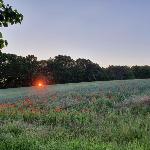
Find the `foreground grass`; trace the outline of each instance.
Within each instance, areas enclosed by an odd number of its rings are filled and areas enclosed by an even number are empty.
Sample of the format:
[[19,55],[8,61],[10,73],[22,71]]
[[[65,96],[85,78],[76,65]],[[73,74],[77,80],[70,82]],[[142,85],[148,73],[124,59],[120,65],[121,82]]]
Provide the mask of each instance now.
[[[150,150],[150,115],[149,84],[144,83],[141,87],[135,86],[132,90],[131,86],[125,87],[127,86],[122,85],[120,91],[114,90],[106,92],[93,93],[77,92],[73,94],[68,91],[65,95],[56,93],[47,100],[43,99],[37,101],[29,99],[22,101],[18,101],[13,104],[3,104],[0,108],[0,150]],[[139,97],[132,96],[133,90],[138,91],[135,89],[140,89],[139,93],[142,93]],[[74,103],[63,103],[65,100]],[[143,98],[143,92],[146,96]],[[116,86],[115,84],[110,86]]]
[[[66,150],[74,149],[97,150],[107,150],[126,150],[130,149],[137,150],[149,150],[150,146],[150,110],[149,106],[137,107],[132,107],[124,109],[114,109],[113,103],[109,100],[105,99],[100,99],[92,103],[91,101],[89,104],[82,104],[76,108],[76,106],[72,108],[65,109],[59,108],[48,110],[44,110],[37,108],[41,106],[20,106],[16,106],[12,108],[5,108],[1,109],[0,115],[1,119],[0,126],[0,150],[10,150],[12,149],[17,150],[33,150],[51,149]],[[21,109],[15,108],[20,107]]]

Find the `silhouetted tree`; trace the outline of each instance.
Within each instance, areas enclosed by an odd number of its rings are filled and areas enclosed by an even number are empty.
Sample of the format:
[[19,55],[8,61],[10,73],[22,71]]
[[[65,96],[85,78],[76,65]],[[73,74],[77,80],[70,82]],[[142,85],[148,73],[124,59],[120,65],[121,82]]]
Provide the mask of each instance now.
[[80,58],[76,60],[76,66],[77,70],[76,68],[77,73],[78,81],[93,81],[104,80],[105,76],[104,70],[97,64],[94,63],[89,60],[84,59],[80,59]]
[[120,80],[131,79],[135,78],[133,73],[131,69],[129,68],[131,67],[125,66],[110,66],[106,69],[109,80]]
[[74,76],[73,73],[73,69],[75,65],[75,61],[69,56],[68,56],[59,55],[57,56],[53,59],[52,68],[56,84],[57,83],[65,83],[72,82],[73,76]]
[[32,55],[26,56],[28,57],[23,57],[12,54],[7,54],[0,52],[0,82],[1,87],[5,88],[10,87],[28,86],[31,86],[32,84],[32,78],[35,73],[36,75],[37,65],[37,58]]
[[134,66],[131,68],[135,76],[135,78],[139,79],[143,79],[150,78],[150,66]]
[[111,80],[120,80],[131,79],[138,78],[136,79],[144,78],[142,79],[149,78],[150,78],[150,66],[134,66],[130,68],[131,67],[125,66],[110,66],[107,68],[101,68],[98,64],[94,63],[88,59],[82,59],[80,58],[75,61],[69,56],[67,56],[59,55],[53,58],[51,58],[47,60],[42,60],[38,61],[36,57],[33,55],[29,55],[25,57],[19,56],[13,54],[9,54],[3,53],[0,50],[0,88],[6,88],[26,86],[31,86],[36,84],[36,82],[41,80],[46,84],[64,83],[75,82],[88,82],[92,81]]

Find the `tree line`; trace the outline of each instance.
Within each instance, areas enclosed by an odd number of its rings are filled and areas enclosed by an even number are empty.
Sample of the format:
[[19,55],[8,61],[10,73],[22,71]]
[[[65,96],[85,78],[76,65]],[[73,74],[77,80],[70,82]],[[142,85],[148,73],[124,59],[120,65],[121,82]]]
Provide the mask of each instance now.
[[42,60],[38,61],[37,59],[38,58],[33,55],[29,55],[25,57],[14,55],[16,54],[10,54],[2,53],[0,50],[0,88],[7,88],[20,87],[36,85],[36,81],[41,81],[45,84],[51,84],[76,83],[81,82],[102,81],[115,80],[138,79],[143,79],[150,78],[150,66],[134,66],[130,67],[126,66],[110,66],[106,68],[100,67],[98,64],[94,63],[88,59],[78,58],[80,59],[74,60],[69,56],[59,55],[53,58],[51,58],[47,60]]

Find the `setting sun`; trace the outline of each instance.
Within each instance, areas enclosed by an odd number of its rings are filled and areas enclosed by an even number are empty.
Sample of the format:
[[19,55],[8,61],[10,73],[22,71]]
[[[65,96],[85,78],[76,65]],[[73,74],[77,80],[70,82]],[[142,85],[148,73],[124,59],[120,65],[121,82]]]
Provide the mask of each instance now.
[[44,81],[43,81],[39,80],[41,81],[37,81],[35,85],[38,87],[43,87],[45,85]]
[[43,87],[41,86],[44,84],[40,83],[38,85],[39,87]]
[[39,78],[35,78],[33,82],[33,85],[40,88],[45,87],[45,86],[47,83],[46,82],[46,78],[42,77],[37,77]]

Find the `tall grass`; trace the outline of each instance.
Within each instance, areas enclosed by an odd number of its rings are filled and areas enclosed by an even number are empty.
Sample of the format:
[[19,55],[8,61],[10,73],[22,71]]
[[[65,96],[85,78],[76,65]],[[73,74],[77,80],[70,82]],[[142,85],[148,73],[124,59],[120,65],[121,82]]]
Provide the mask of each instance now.
[[[135,100],[133,104],[124,105],[124,103],[130,96],[138,95],[138,98],[143,97],[145,94],[148,101],[150,89],[149,84],[148,85],[149,80],[139,80],[139,84],[137,80],[135,81],[125,81],[120,83],[119,81],[111,82],[100,82],[79,84],[79,91],[77,90],[78,84],[72,85],[72,89],[68,89],[68,93],[63,92],[62,88],[58,93],[57,89],[53,94],[48,96],[48,99],[29,99],[17,101],[12,105],[8,104],[1,106],[0,111],[0,150],[150,150],[150,110],[149,103],[145,103],[144,99],[140,99],[143,101],[142,105],[136,105]],[[97,84],[101,84],[106,84],[99,86],[100,88],[104,87],[104,90],[97,90]],[[67,85],[60,85],[61,88],[65,86],[67,87]],[[96,88],[92,87],[96,85]],[[133,97],[136,99],[136,96]]]

